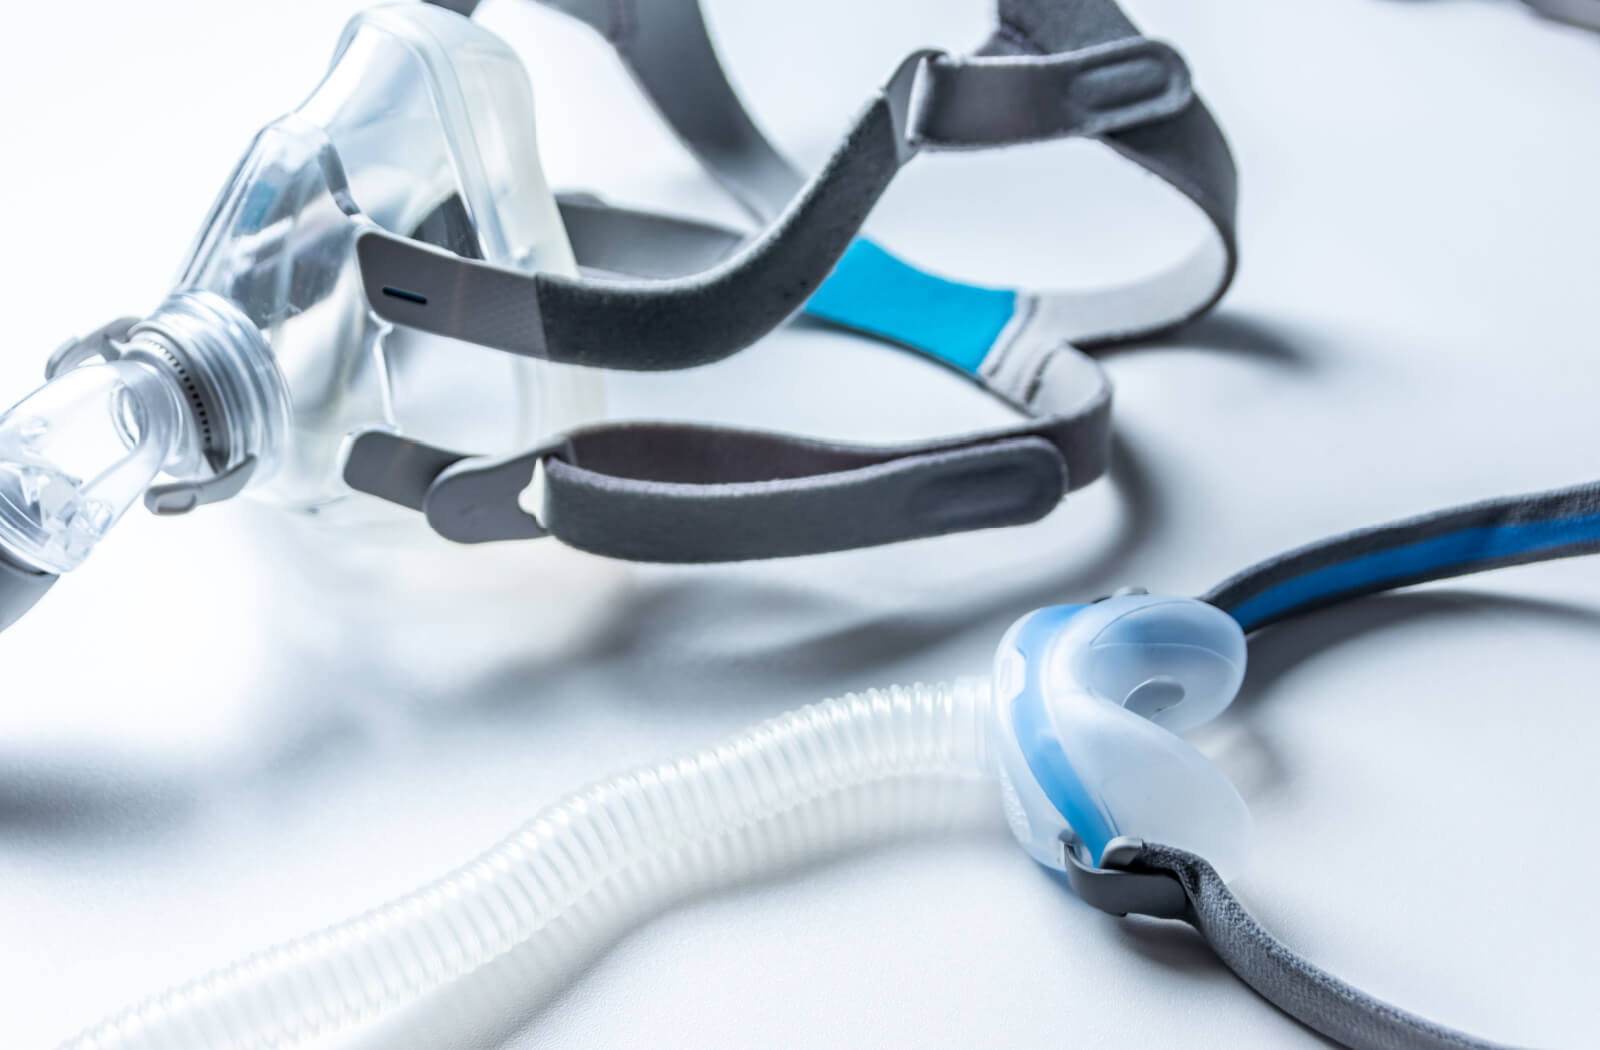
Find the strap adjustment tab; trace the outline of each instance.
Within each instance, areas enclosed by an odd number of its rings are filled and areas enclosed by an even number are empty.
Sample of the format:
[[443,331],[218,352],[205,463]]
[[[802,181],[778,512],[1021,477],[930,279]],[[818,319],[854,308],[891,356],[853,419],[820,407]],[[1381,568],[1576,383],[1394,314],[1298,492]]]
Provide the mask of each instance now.
[[432,528],[447,539],[464,544],[539,538],[550,534],[543,524],[519,505],[518,498],[544,459],[570,451],[570,439],[563,438],[529,451],[504,457],[473,456],[442,449],[385,431],[369,431],[356,435],[345,458],[344,479],[354,489],[422,512]]
[[1079,136],[1095,137],[1171,119],[1190,107],[1195,97],[1191,74],[1181,54],[1166,43],[1135,36],[1059,54],[957,57],[941,56],[926,63],[927,76],[919,78],[910,130],[915,146],[932,149],[977,149]]
[[1120,837],[1108,844],[1099,866],[1089,860],[1083,842],[1068,832],[1061,840],[1062,867],[1070,886],[1083,901],[1108,914],[1121,917],[1131,914],[1170,919],[1183,919],[1191,912],[1188,895],[1179,879],[1171,873],[1137,869],[1129,866],[1146,845],[1141,839]]

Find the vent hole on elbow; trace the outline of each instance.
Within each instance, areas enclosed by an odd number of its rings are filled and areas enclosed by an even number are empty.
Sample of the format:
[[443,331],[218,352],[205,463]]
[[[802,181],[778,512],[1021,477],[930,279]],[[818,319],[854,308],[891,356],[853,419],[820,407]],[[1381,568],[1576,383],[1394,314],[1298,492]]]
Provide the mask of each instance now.
[[427,296],[401,288],[386,286],[382,288],[382,295],[421,306],[426,306],[428,302]]

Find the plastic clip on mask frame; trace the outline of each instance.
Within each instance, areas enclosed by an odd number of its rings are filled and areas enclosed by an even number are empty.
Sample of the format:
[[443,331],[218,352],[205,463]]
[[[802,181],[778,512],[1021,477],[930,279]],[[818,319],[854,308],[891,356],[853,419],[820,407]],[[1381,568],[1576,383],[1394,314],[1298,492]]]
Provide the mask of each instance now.
[[1511,565],[1600,552],[1600,482],[1573,489],[1466,506],[1313,544],[1250,568],[1198,599],[1127,592],[1092,604],[1042,609],[1019,620],[998,648],[992,680],[855,693],[770,720],[709,749],[592,785],[545,809],[511,836],[456,872],[345,923],[264,952],[156,997],[68,1041],[61,1050],[209,1047],[207,1032],[226,1033],[234,1048],[293,1045],[396,1010],[512,953],[536,961],[542,978],[553,961],[615,940],[616,925],[684,895],[921,822],[942,827],[958,794],[929,785],[999,779],[1007,819],[1025,850],[1101,911],[1184,921],[1198,931],[1225,965],[1270,1003],[1315,1031],[1355,1050],[1505,1050],[1372,998],[1304,960],[1254,920],[1223,880],[1244,861],[1249,815],[1233,785],[1178,733],[1215,717],[1231,702],[1245,675],[1247,636],[1273,623],[1393,588]]
[[[751,344],[798,311],[917,350],[968,377],[1025,417],[1017,426],[894,448],[691,424],[609,423],[569,432],[523,454],[491,459],[377,430],[355,435],[341,471],[348,487],[421,512],[437,533],[464,544],[551,536],[594,554],[652,562],[721,562],[832,551],[1037,520],[1107,467],[1111,394],[1101,367],[1078,349],[1140,338],[1174,327],[1210,309],[1225,291],[1235,270],[1235,169],[1226,143],[1174,49],[1143,37],[1111,0],[1001,0],[999,29],[972,56],[916,51],[872,96],[821,170],[807,180],[760,134],[721,70],[696,0],[549,0],[605,35],[657,109],[711,173],[765,228],[757,235],[611,206],[585,195],[562,198],[559,208],[583,275],[520,272],[371,227],[355,245],[365,297],[382,321],[537,359],[620,371],[682,369],[722,359]],[[1092,293],[1018,291],[965,285],[924,273],[855,234],[898,170],[921,152],[993,148],[1077,136],[1096,138],[1175,189],[1206,217],[1210,234],[1187,259],[1145,281]],[[254,461],[212,457],[216,477],[155,486],[145,497],[152,511],[172,514],[234,495],[259,478]],[[45,567],[0,552],[0,628],[20,617],[56,579]],[[96,358],[114,359],[133,322],[124,319],[64,347],[50,360],[52,377]],[[537,516],[519,506],[519,497],[542,467],[544,503]],[[474,2],[437,4],[469,14]]]

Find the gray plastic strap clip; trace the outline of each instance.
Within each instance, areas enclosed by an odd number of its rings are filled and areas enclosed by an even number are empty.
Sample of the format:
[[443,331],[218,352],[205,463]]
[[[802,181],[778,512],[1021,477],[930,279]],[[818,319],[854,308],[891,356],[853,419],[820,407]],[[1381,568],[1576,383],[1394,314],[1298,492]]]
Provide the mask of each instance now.
[[1142,840],[1126,837],[1115,838],[1108,846],[1098,867],[1086,858],[1086,850],[1081,841],[1069,833],[1062,837],[1060,845],[1067,881],[1079,898],[1102,911],[1119,917],[1131,914],[1170,919],[1183,919],[1189,914],[1190,906],[1186,891],[1177,877],[1167,872],[1143,871],[1125,867],[1144,847]]
[[430,526],[443,537],[462,544],[537,538],[548,535],[548,530],[516,502],[541,462],[570,448],[566,438],[533,450],[502,458],[471,456],[444,450],[387,432],[371,431],[357,435],[347,455],[343,478],[352,488],[423,512]]
[[950,60],[948,53],[937,49],[920,49],[909,54],[882,88],[882,95],[888,102],[895,132],[898,163],[903,166],[920,151],[922,138],[916,126],[915,118],[921,99],[926,93],[925,83],[932,65]]
[[140,322],[138,318],[124,317],[102,326],[86,336],[70,340],[56,349],[47,360],[45,374],[46,380],[52,380],[61,374],[96,357],[109,361],[116,361],[122,354],[117,345],[125,341],[131,329]]
[[1062,53],[1040,56],[939,57],[927,65],[927,76],[919,79],[911,130],[916,145],[931,149],[969,149],[1057,139],[1066,136],[1098,136],[1172,119],[1192,104],[1194,96],[1191,74],[1182,56],[1172,46],[1142,37],[1131,37]]
[[244,490],[258,465],[258,461],[254,455],[247,455],[241,462],[208,478],[151,486],[144,494],[145,507],[152,513],[162,516],[174,516],[188,513],[198,507],[230,499]]
[[563,439],[529,452],[502,458],[466,457],[444,469],[428,487],[422,509],[430,526],[443,537],[462,544],[540,538],[550,533],[534,515],[523,509],[516,497],[531,484],[540,463],[569,447]]

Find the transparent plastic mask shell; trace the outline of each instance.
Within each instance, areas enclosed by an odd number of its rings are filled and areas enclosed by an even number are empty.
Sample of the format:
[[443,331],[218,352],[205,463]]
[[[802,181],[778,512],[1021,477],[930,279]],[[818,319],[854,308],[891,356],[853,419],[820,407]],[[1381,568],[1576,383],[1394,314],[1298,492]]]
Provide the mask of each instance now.
[[1209,721],[1230,703],[1243,678],[1246,645],[1241,628],[1221,610],[1190,599],[1137,596],[1111,599],[1093,605],[1039,610],[1014,624],[996,653],[995,706],[997,753],[1008,818],[1021,844],[1038,862],[1060,870],[1063,835],[1080,840],[1096,864],[1112,839],[1129,836],[1196,852],[1225,874],[1239,870],[1248,852],[1251,822],[1244,802],[1221,771],[1173,731]]
[[[210,293],[228,301],[262,331],[289,408],[287,430],[272,461],[264,459],[257,488],[277,503],[320,510],[350,493],[339,476],[349,435],[362,429],[391,429],[439,446],[488,455],[507,454],[601,413],[598,375],[393,327],[375,316],[365,297],[353,246],[359,233],[373,225],[506,267],[574,274],[573,256],[539,161],[531,86],[519,59],[502,41],[468,19],[431,5],[403,4],[366,10],[347,25],[327,76],[301,108],[260,132],[213,208],[178,282],[179,296]],[[384,514],[379,502],[359,497],[363,514]]]

